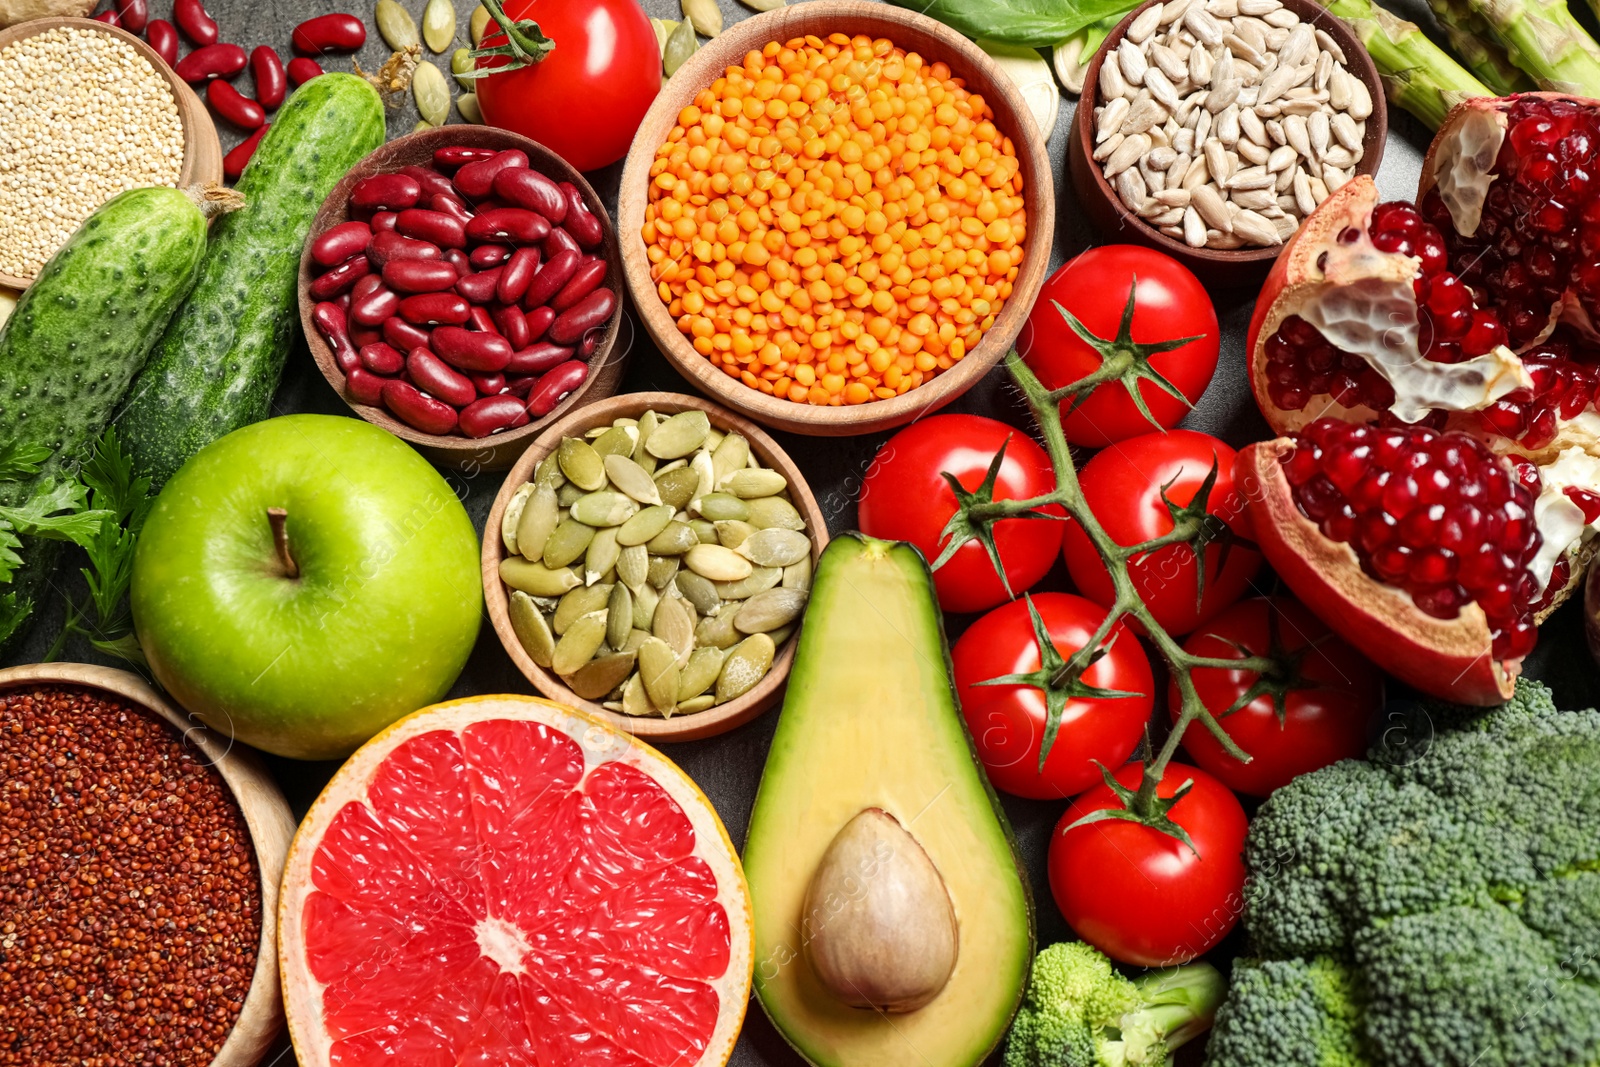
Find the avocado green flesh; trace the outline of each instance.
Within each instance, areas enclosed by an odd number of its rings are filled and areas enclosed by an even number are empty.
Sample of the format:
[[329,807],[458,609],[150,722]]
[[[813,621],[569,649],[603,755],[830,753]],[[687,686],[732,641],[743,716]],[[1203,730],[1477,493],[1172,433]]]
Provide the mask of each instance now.
[[[848,534],[833,541],[821,558],[780,720],[754,806],[743,860],[755,911],[755,984],[765,1010],[792,1046],[817,1067],[974,1067],[1001,1040],[1020,999],[1033,951],[1031,904],[1008,829],[974,753],[953,693],[941,619],[926,563],[913,547]],[[814,901],[811,916],[804,915],[807,888],[830,841],[853,816],[871,806],[893,814],[922,846],[945,882],[959,924],[958,958],[949,982],[932,1002],[917,1011],[892,1015],[847,1007],[822,987],[802,953],[805,937],[828,919],[825,905]]]

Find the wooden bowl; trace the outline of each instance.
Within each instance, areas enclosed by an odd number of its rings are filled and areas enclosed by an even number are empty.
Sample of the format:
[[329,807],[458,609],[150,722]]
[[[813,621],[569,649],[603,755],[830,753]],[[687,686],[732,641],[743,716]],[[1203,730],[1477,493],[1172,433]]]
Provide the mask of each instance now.
[[668,414],[691,410],[705,411],[714,427],[742,434],[763,464],[782,473],[789,483],[790,500],[805,520],[815,565],[828,541],[826,521],[801,471],[777,443],[756,424],[698,396],[647,391],[617,396],[595,402],[545,430],[510,470],[487,518],[482,549],[482,575],[488,614],[504,648],[523,675],[547,698],[582,710],[632,734],[658,742],[696,740],[726,732],[755,717],[777,702],[793,660],[799,636],[798,629],[777,652],[771,670],[754,688],[739,698],[706,710],[665,719],[622,715],[578,696],[557,675],[533,663],[515,633],[509,619],[507,589],[498,572],[506,551],[499,527],[509,501],[518,487],[531,480],[538,464],[558,446],[563,437],[580,436],[594,426],[609,425],[617,418],[638,416],[647,410]]
[[[1211,286],[1245,285],[1263,279],[1284,245],[1229,250],[1194,248],[1159,231],[1126,209],[1102,171],[1102,165],[1091,158],[1095,145],[1094,111],[1099,102],[1098,77],[1106,55],[1115,50],[1138,14],[1161,0],[1148,0],[1128,14],[1105,39],[1086,70],[1084,89],[1068,139],[1068,167],[1084,212],[1106,237],[1156,249],[1180,261]],[[1387,108],[1384,90],[1371,56],[1342,20],[1312,0],[1281,0],[1282,6],[1331,36],[1345,53],[1345,70],[1362,80],[1373,100],[1373,112],[1366,121],[1362,159],[1357,165],[1358,174],[1375,175],[1381,160],[1387,136]]]
[[[682,376],[715,399],[769,427],[797,433],[824,436],[864,434],[902,425],[952,402],[985,375],[1011,349],[1048,274],[1050,244],[1054,234],[1054,186],[1046,144],[1023,98],[987,55],[959,33],[921,14],[891,5],[860,0],[811,0],[739,21],[701,48],[664,86],[646,116],[628,156],[620,186],[617,220],[626,276],[635,307],[648,333]],[[728,375],[693,349],[660,299],[641,235],[648,198],[651,165],[683,107],[732,65],[768,43],[811,34],[825,38],[833,32],[887,38],[930,61],[943,61],[993,108],[996,126],[1013,139],[1024,184],[1023,196],[1028,217],[1028,248],[1010,297],[992,327],[958,364],[917,388],[891,399],[835,407],[796,403],[768,395]]]
[[[357,415],[407,441],[437,465],[473,472],[508,468],[541,430],[581,405],[614,394],[623,376],[631,344],[616,345],[620,333],[631,328],[623,304],[622,267],[615,230],[605,206],[584,177],[550,149],[522,135],[482,125],[460,124],[418,131],[386,143],[357,163],[332,190],[314,219],[301,260],[298,283],[301,324],[310,350],[322,374]],[[602,222],[608,270],[603,284],[618,294],[618,309],[589,361],[591,371],[587,379],[544,418],[482,439],[422,433],[394,417],[384,408],[355,403],[344,394],[344,376],[331,350],[310,318],[316,303],[308,296],[314,267],[310,254],[311,243],[330,228],[349,220],[347,202],[355,183],[374,174],[398,171],[408,165],[430,165],[436,149],[454,145],[524,151],[534,169],[558,182],[571,181],[581,192],[592,213]]]
[[246,823],[257,860],[261,881],[260,944],[253,976],[241,1013],[210,1067],[254,1067],[269,1050],[282,1028],[284,1019],[277,963],[277,904],[281,874],[296,824],[285,798],[254,752],[211,730],[169,703],[136,674],[94,665],[71,663],[46,663],[0,669],[0,690],[43,685],[77,686],[102,691],[148,710],[167,721],[186,743],[199,749],[199,756],[217,770],[238,805]]
[[[0,30],[0,50],[19,40],[56,28],[91,29],[126,41],[164,77],[173,93],[184,131],[184,158],[177,185],[185,189],[192,184],[221,183],[223,179],[222,151],[214,124],[205,105],[189,86],[176,76],[174,72],[146,42],[122,29],[87,18],[53,17],[32,20]],[[33,280],[32,276],[23,277],[0,272],[0,288],[25,289]]]

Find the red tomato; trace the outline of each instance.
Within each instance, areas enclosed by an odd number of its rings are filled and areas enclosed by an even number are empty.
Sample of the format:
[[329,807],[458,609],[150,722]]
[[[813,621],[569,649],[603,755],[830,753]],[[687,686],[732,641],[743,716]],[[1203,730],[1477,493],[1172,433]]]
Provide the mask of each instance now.
[[[1171,532],[1174,524],[1162,494],[1182,508],[1190,504],[1216,462],[1217,476],[1205,509],[1236,533],[1249,534],[1241,529],[1244,501],[1233,485],[1234,450],[1219,440],[1195,431],[1174,430],[1131,438],[1098,452],[1079,472],[1084,498],[1109,536],[1122,546],[1135,545]],[[1170,634],[1185,634],[1242,596],[1262,562],[1258,550],[1236,538],[1229,546],[1215,539],[1206,546],[1205,597],[1197,606],[1198,574],[1196,555],[1188,544],[1173,544],[1129,560],[1129,572],[1136,590],[1157,621]],[[1098,603],[1109,605],[1114,598],[1112,581],[1092,543],[1075,522],[1068,522],[1064,537],[1064,557],[1078,592]]]
[[[1280,723],[1272,693],[1263,693],[1239,710],[1223,715],[1256,685],[1259,675],[1251,671],[1199,668],[1192,674],[1201,703],[1216,716],[1226,733],[1253,759],[1245,764],[1230,756],[1202,723],[1190,724],[1182,743],[1195,762],[1237,792],[1263,797],[1300,775],[1346,758],[1360,757],[1366,751],[1369,722],[1382,701],[1382,674],[1367,659],[1334,634],[1301,603],[1286,597],[1246,599],[1223,611],[1184,643],[1185,650],[1197,656],[1238,660],[1247,654],[1277,658],[1284,664],[1285,674],[1267,683],[1283,687],[1283,719]],[[1177,685],[1169,684],[1169,705],[1174,721],[1180,711]]]
[[[1170,762],[1156,793],[1169,799],[1186,780],[1193,779],[1192,789],[1168,811],[1168,816],[1189,835],[1194,848],[1167,833],[1123,819],[1107,819],[1068,830],[1078,820],[1095,811],[1124,806],[1105,783],[1079,797],[1064,814],[1051,839],[1048,858],[1049,882],[1058,908],[1077,935],[1117,961],[1141,967],[1180,965],[1210,950],[1234,927],[1241,909],[1245,871],[1242,854],[1248,820],[1236,796],[1214,778],[1196,768]],[[1138,790],[1144,765],[1133,762],[1118,770],[1113,777],[1127,789]]]
[[[858,523],[862,532],[881,539],[909,541],[931,562],[939,558],[945,539],[941,533],[957,508],[957,499],[942,474],[951,473],[967,492],[978,490],[994,457],[1003,445],[1007,449],[993,491],[993,499],[1024,499],[1051,493],[1056,483],[1046,452],[1025,433],[995,420],[972,415],[950,414],[927,417],[900,431],[879,450],[862,484]],[[1057,519],[1004,519],[994,525],[994,538],[1013,595],[1020,595],[1042,578],[1049,569],[1060,544],[1061,524]],[[990,608],[1010,599],[982,544],[970,540],[934,573],[940,607],[950,612],[972,612]]]
[[[611,164],[625,156],[661,84],[661,59],[654,31],[638,0],[504,0],[503,9],[511,21],[532,20],[555,46],[539,61],[512,71],[489,75],[477,81],[477,96],[485,123],[528,136],[558,153],[581,172]],[[505,45],[507,36],[492,20],[482,47]],[[494,68],[508,64],[506,56],[479,60],[479,67]]]
[[[978,685],[991,678],[1041,671],[1041,654],[1027,602],[1019,599],[989,612],[967,629],[952,649],[954,674],[962,710],[991,782],[1006,793],[1037,799],[1065,799],[1103,781],[1094,760],[1108,767],[1119,767],[1134,750],[1148,722],[1152,706],[1153,682],[1149,662],[1137,639],[1120,622],[1111,630],[1106,654],[1084,671],[1080,681],[1096,688],[1133,693],[1138,696],[1069,699],[1042,772],[1038,763],[1048,717],[1045,690],[1029,685]],[[1088,642],[1105,616],[1105,609],[1081,597],[1060,593],[1042,593],[1029,598],[1044,623],[1059,660],[1067,660]]]
[[[1141,354],[1137,346],[1189,338],[1195,339],[1166,352],[1144,352],[1140,364],[1166,379],[1189,401],[1188,405],[1145,376],[1136,386],[1159,427],[1173,428],[1201,396],[1214,373],[1218,358],[1219,328],[1213,304],[1194,273],[1159,251],[1128,244],[1096,247],[1072,259],[1047,280],[1018,340],[1017,349],[1048,389],[1068,385],[1089,375],[1114,353]],[[1073,398],[1061,402],[1066,439],[1074,444],[1098,447],[1157,429],[1138,409],[1125,382],[1102,383],[1075,407]],[[1127,343],[1118,344],[1121,321],[1130,297],[1135,305]],[[1071,313],[1101,344],[1091,344],[1075,332],[1063,312]]]

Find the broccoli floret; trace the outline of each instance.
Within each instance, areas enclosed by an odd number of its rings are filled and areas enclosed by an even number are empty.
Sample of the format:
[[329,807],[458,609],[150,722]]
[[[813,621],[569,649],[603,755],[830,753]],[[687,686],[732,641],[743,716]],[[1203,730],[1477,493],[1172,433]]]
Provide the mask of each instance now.
[[1226,1001],[1219,1010],[1208,1050],[1211,1064],[1233,1067],[1367,1067],[1370,1061],[1363,1056],[1358,1028],[1364,997],[1357,972],[1348,964],[1325,956],[1308,960],[1235,960]]
[[1040,952],[1034,964],[1025,999],[1009,1034],[1003,1067],[1164,1067],[1170,1051],[1209,1029],[1226,984],[1215,968],[1204,962],[1150,972],[1132,980],[1115,971],[1107,957],[1088,944],[1074,942],[1053,945]]

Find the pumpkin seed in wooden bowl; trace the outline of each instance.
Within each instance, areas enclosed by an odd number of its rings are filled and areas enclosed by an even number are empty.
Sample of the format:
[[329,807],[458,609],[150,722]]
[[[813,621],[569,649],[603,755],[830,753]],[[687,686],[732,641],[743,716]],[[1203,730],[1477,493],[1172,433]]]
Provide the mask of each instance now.
[[512,468],[488,517],[482,555],[484,589],[491,622],[513,662],[541,693],[653,740],[692,740],[721,733],[753,718],[777,701],[790,667],[815,563],[828,540],[823,515],[797,467],[770,436],[753,423],[700,397],[639,392],[592,403],[545,430]]

